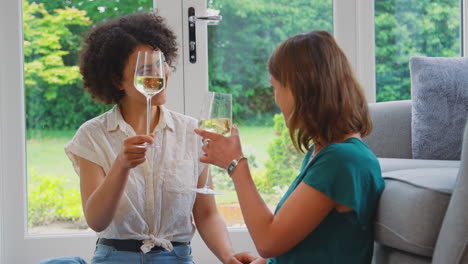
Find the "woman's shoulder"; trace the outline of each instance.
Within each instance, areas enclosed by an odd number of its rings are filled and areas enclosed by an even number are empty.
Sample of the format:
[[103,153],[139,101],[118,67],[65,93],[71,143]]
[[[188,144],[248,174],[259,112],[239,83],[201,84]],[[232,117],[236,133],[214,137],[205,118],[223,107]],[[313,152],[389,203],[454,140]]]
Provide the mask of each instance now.
[[364,156],[369,156],[373,158],[376,156],[372,152],[366,144],[357,138],[350,138],[340,143],[334,143],[327,146],[323,149],[323,153],[329,156],[334,156],[334,158],[344,159],[348,159],[352,160]]
[[347,167],[364,167],[376,169],[381,169],[377,158],[370,148],[363,142],[357,138],[351,138],[339,143],[331,144],[320,151],[316,158],[321,163],[332,164],[336,164],[332,166]]
[[78,130],[79,131],[83,130],[84,131],[94,130],[101,127],[105,126],[107,119],[107,113],[105,113],[88,120],[81,125]]

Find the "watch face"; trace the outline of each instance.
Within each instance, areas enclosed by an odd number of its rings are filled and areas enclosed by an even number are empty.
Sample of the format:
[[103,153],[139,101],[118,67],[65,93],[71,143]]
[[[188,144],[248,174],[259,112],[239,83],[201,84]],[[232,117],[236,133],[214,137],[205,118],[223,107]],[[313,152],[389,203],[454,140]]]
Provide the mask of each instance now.
[[228,170],[227,168],[229,174],[231,174],[232,170],[234,166],[232,163],[228,166]]
[[234,161],[230,163],[227,169],[229,175],[231,175],[232,171],[235,167],[236,163],[235,161]]

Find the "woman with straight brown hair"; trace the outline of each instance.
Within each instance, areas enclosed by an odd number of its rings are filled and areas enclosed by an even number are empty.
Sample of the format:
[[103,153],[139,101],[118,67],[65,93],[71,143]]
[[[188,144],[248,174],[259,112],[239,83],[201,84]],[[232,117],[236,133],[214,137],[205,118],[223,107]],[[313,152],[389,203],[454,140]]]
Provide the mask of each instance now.
[[384,187],[378,160],[370,148],[360,140],[369,134],[372,126],[365,97],[352,71],[346,56],[329,33],[324,31],[315,31],[297,35],[283,42],[274,52],[269,61],[270,80],[274,90],[276,103],[283,113],[292,141],[298,150],[306,152],[301,170],[278,205],[274,214],[268,209],[257,190],[250,173],[247,160],[243,155],[237,128],[233,127],[231,137],[226,137],[198,129],[194,130],[203,138],[205,152],[200,161],[226,168],[234,183],[246,224],[258,251],[264,259],[256,263],[344,263],[371,263],[373,247],[373,226],[372,222],[378,199]]

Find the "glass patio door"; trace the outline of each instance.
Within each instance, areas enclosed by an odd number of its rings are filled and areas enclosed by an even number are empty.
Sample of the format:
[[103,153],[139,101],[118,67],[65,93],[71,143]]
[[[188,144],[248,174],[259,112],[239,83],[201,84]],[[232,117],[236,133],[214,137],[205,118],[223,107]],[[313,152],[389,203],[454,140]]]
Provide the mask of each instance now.
[[2,2],[0,9],[1,24],[0,29],[2,35],[0,43],[1,52],[0,89],[1,172],[0,185],[2,191],[0,209],[1,242],[0,263],[36,263],[46,258],[62,256],[81,256],[89,262],[94,250],[96,236],[87,226],[83,216],[79,191],[79,178],[73,170],[63,150],[64,144],[69,141],[81,123],[105,111],[109,107],[94,103],[82,88],[81,79],[78,68],[79,51],[82,37],[91,26],[106,19],[139,11],[149,11],[153,9],[153,0],[97,1],[57,1],[7,0]]

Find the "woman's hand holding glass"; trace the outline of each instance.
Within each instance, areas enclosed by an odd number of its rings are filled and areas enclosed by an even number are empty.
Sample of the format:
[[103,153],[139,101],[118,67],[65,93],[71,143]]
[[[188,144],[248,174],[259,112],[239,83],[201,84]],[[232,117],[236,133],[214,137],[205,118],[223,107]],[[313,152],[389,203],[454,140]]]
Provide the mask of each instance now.
[[201,162],[214,165],[226,169],[233,160],[242,157],[243,155],[239,134],[238,130],[236,126],[232,126],[231,135],[227,137],[201,129],[195,129],[195,133],[202,137],[203,142],[209,142],[202,147],[204,154],[200,159]]
[[124,140],[122,148],[117,158],[117,159],[123,168],[128,169],[134,168],[146,160],[146,153],[147,149],[140,147],[144,144],[150,145],[154,143],[153,137],[149,135],[139,135],[137,136],[129,137]]
[[[232,98],[231,94],[215,92],[206,93],[202,102],[198,127],[201,129],[207,130],[211,132],[216,133],[220,136],[226,135],[231,132],[232,114]],[[210,175],[210,171],[208,166],[204,187],[195,189],[196,192],[206,194],[219,194],[209,187],[208,182]],[[202,141],[205,149],[209,143],[209,139]]]

